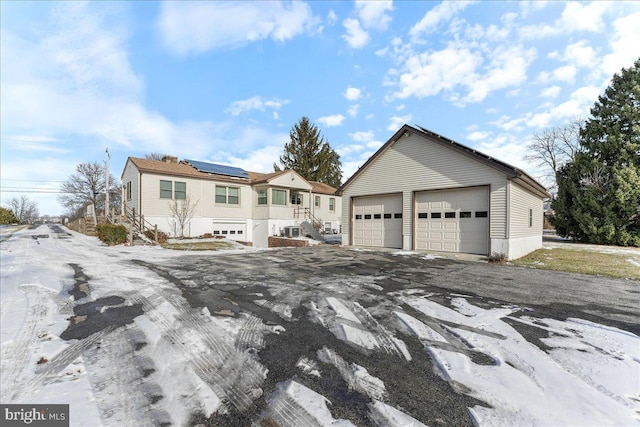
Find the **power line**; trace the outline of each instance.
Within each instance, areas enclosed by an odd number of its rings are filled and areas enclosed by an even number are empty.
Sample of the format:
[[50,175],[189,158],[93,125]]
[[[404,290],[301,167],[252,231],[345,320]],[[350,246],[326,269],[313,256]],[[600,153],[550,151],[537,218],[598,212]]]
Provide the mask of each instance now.
[[26,182],[30,182],[49,183],[47,182],[56,183],[61,183],[66,181],[52,180],[34,180],[20,179],[16,179],[0,178],[0,181],[7,181]]

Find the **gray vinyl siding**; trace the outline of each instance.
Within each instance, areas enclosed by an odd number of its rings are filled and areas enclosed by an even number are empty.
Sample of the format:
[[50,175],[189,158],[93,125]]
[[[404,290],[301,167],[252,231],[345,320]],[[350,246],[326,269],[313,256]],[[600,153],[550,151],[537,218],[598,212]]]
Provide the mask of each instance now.
[[[510,221],[510,238],[515,238],[540,235],[542,233],[543,221],[543,200],[539,197],[528,191],[522,187],[510,181],[510,213],[509,217]],[[529,211],[531,208],[533,215],[533,223],[531,227],[529,225]]]
[[402,136],[394,143],[389,145],[386,150],[378,155],[343,192],[344,204],[342,224],[350,224],[351,216],[349,198],[356,196],[403,192],[403,234],[411,235],[412,202],[413,192],[437,189],[453,189],[463,187],[486,185],[490,186],[490,233],[492,238],[506,238],[507,179],[504,174],[468,156],[427,138],[410,133],[408,137]]

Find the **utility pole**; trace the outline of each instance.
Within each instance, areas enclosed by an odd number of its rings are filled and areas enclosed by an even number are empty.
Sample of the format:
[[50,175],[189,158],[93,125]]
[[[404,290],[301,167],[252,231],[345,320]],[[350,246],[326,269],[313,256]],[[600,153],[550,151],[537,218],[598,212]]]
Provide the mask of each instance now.
[[106,186],[105,211],[105,216],[108,220],[109,218],[109,208],[110,210],[109,193],[110,188],[109,179],[109,165],[110,155],[107,146],[106,151]]

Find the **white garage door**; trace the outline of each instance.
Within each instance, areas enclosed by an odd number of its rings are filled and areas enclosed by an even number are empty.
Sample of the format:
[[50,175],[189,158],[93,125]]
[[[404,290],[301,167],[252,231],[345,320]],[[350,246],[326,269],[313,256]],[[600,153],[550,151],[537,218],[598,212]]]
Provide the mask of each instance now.
[[416,194],[415,205],[415,218],[416,248],[438,251],[488,254],[489,243],[489,193],[487,187],[476,187],[467,189],[421,192]]
[[242,221],[226,221],[213,221],[213,235],[221,235],[228,239],[239,241],[246,241],[246,222]]
[[396,195],[386,195],[359,197],[353,198],[353,244],[357,246],[369,246],[395,248],[402,248],[402,194]]

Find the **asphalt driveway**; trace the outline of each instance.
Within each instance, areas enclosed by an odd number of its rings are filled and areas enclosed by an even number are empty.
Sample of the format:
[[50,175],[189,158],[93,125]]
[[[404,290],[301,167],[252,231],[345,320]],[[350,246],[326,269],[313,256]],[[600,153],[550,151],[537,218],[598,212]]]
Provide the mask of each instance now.
[[[424,297],[444,307],[455,308],[453,302],[461,296],[473,306],[488,310],[507,307],[519,307],[505,321],[531,343],[545,351],[550,349],[541,339],[551,335],[547,329],[535,326],[536,321],[518,322],[517,317],[562,320],[578,318],[640,334],[639,283],[474,262],[463,262],[425,255],[326,247],[314,247],[212,257],[206,255],[182,257],[163,265],[134,261],[174,284],[193,308],[207,308],[211,315],[245,319],[235,342],[237,348],[250,351],[267,372],[261,391],[265,397],[275,394],[279,385],[294,378],[330,401],[333,418],[347,419],[358,425],[371,425],[371,392],[353,387],[349,366],[359,365],[385,385],[385,402],[427,425],[473,425],[468,407],[489,405],[467,395],[464,385],[446,379],[435,365],[425,344],[464,354],[477,364],[494,365],[497,361],[455,334],[456,327],[491,336],[491,332],[426,314],[407,303],[406,297]],[[193,420],[208,425],[248,425],[259,419],[268,425],[271,419],[277,424],[288,418],[282,414],[269,412],[269,399],[257,398],[243,411],[231,405],[228,412],[210,417],[198,416]],[[399,320],[398,311],[410,315],[444,336],[446,342],[430,342],[417,336]],[[307,369],[321,369],[322,375],[305,374]],[[299,415],[293,424],[303,423],[304,415]],[[396,345],[399,338],[406,348]],[[408,351],[410,358],[402,357]]]
[[640,282],[620,280],[440,258],[430,254],[367,250],[327,246],[270,250],[239,249],[228,252],[183,252],[150,247],[104,246],[94,239],[56,226],[22,230],[1,243],[2,344],[0,362],[2,403],[70,403],[70,425],[354,426],[637,425],[640,415]]

